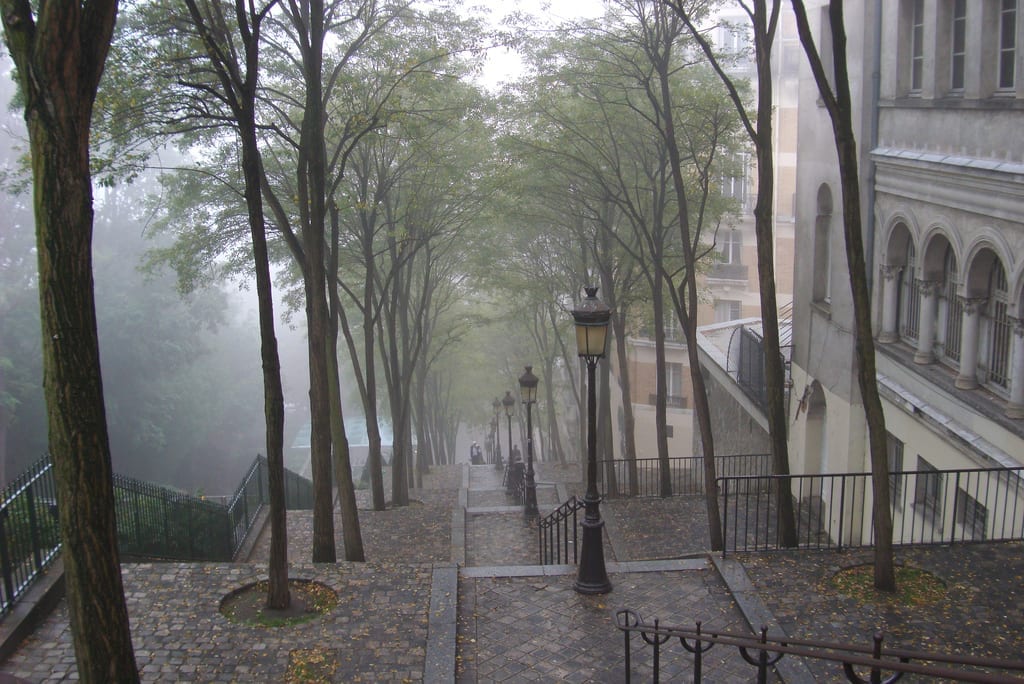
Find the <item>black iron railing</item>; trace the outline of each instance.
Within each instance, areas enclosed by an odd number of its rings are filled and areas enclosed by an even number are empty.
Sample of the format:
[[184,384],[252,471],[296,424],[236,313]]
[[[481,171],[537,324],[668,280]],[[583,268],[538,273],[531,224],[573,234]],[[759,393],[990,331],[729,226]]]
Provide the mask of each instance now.
[[[232,554],[236,554],[243,544],[256,521],[262,506],[269,505],[269,472],[266,458],[258,455],[244,476],[240,485],[228,502],[226,508],[232,533],[231,542]],[[307,479],[291,471],[285,469],[285,502],[287,510],[310,510],[313,506],[313,492],[312,483]]]
[[[259,456],[254,461],[228,505],[115,474],[113,484],[120,554],[125,558],[224,561],[231,560],[249,533],[263,505],[268,503],[266,458]],[[0,494],[0,579],[3,583],[0,598],[0,615],[7,614],[31,584],[58,557],[61,547],[53,466],[47,455],[8,485]],[[308,509],[312,507],[312,483],[287,470],[285,476],[286,506],[290,509]]]
[[[598,460],[599,490],[603,496],[611,498],[622,496],[645,497],[657,497],[662,495],[660,490],[662,463],[657,457],[631,460]],[[703,456],[669,458],[667,465],[672,496],[705,493]],[[716,473],[720,477],[757,476],[769,475],[771,471],[770,454],[715,456]]]
[[113,480],[119,549],[123,558],[230,561],[232,551],[225,507],[218,503],[128,477],[115,474]]
[[34,464],[14,480],[3,490],[0,501],[0,571],[3,583],[3,593],[0,597],[0,616],[9,612],[16,600],[23,595],[29,586],[58,556],[61,546],[57,513],[56,492],[52,464],[45,458]]
[[584,502],[573,495],[549,514],[539,519],[538,524],[539,558],[540,565],[569,564],[570,552],[571,547],[571,563],[575,565],[578,561],[578,535],[577,512],[584,507]]
[[[660,680],[663,660],[685,658],[693,661],[693,682],[702,682],[705,654],[715,646],[735,647],[742,659],[756,671],[752,681],[769,682],[771,669],[785,656],[821,661],[836,674],[828,681],[845,679],[850,682],[894,682],[906,673],[946,681],[973,682],[1021,682],[1018,673],[1024,672],[1024,662],[898,649],[883,648],[881,632],[874,635],[872,645],[867,647],[818,641],[773,638],[768,636],[766,628],[762,628],[757,636],[708,630],[698,621],[692,629],[660,625],[658,620],[647,622],[635,611],[624,609],[614,613],[615,626],[624,633],[625,681],[632,682],[634,653],[632,635],[640,635],[639,647],[650,646],[652,650],[651,665],[643,668],[651,672],[653,683]],[[677,641],[683,650],[668,650]],[[678,673],[678,667],[665,667],[668,672]]]
[[[796,513],[797,538],[801,547],[818,549],[873,546],[871,474],[866,473],[777,476],[736,476],[719,478],[725,551],[775,550],[781,547],[778,520],[778,497],[780,489],[791,495]],[[1024,468],[897,471],[889,474],[889,490],[893,523],[893,543],[899,545],[943,544],[978,541],[1011,541],[1024,539]]]

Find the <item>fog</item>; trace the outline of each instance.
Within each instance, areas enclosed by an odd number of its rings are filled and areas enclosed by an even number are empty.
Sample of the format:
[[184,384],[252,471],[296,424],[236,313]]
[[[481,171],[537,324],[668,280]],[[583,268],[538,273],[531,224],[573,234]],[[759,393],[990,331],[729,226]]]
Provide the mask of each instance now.
[[[176,277],[168,268],[143,271],[144,256],[161,242],[154,238],[146,198],[155,188],[155,180],[145,178],[134,184],[95,191],[94,276],[105,404],[114,472],[192,492],[214,495],[232,494],[255,455],[266,452],[258,325],[252,295],[237,283],[204,288],[185,296],[178,294]],[[23,120],[15,114],[5,112],[1,122],[5,133],[0,153],[4,174],[4,212],[0,220],[0,481],[7,483],[47,451],[46,407],[43,398],[34,226],[30,191],[25,188],[19,165],[26,146]],[[286,439],[307,419],[307,378],[305,330],[278,325],[283,380],[289,409],[286,421]],[[8,103],[14,90],[7,73],[0,80],[0,100]]]

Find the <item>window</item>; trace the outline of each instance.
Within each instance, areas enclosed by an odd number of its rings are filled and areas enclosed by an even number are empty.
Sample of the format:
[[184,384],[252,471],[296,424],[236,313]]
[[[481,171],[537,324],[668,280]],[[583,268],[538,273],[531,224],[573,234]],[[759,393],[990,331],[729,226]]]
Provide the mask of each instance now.
[[942,337],[940,351],[942,358],[952,365],[959,364],[960,359],[962,314],[963,304],[956,293],[958,287],[956,258],[951,247],[947,246],[944,262],[944,282],[938,298],[938,308],[940,325],[939,330]]
[[912,5],[911,38],[911,72],[910,87],[911,91],[920,91],[923,83],[924,51],[924,13],[923,0],[913,0]]
[[987,508],[973,497],[961,489],[957,489],[956,500],[956,523],[961,527],[964,540],[985,540],[987,536]]
[[721,178],[721,192],[723,197],[736,200],[742,208],[746,206],[747,196],[747,178],[748,156],[744,154],[735,154],[727,157]]
[[1008,386],[1009,363],[1011,344],[1011,326],[1008,314],[1009,299],[1007,279],[1002,263],[996,260],[990,275],[987,306],[984,317],[985,333],[987,337],[987,382],[1005,390]]
[[[683,373],[684,367],[682,363],[666,362],[666,405],[671,408],[687,408],[685,395],[684,397],[683,378]],[[655,404],[657,399],[656,395],[652,394],[650,404]]]
[[718,242],[717,249],[721,263],[732,264],[738,264],[742,263],[741,253],[742,251],[742,231],[734,229],[727,229],[720,232],[720,239]]
[[1001,0],[999,24],[998,76],[997,80],[998,88],[1002,90],[1013,89],[1015,82],[1016,41],[1017,0]]
[[747,32],[742,28],[734,26],[723,26],[720,30],[720,34],[719,39],[722,50],[727,53],[735,55],[744,51],[747,49]]
[[683,365],[680,363],[667,362],[666,365],[667,387],[667,393],[669,397],[669,403],[671,403],[673,397],[677,397],[681,399],[683,394],[682,386],[683,378]]
[[919,332],[920,304],[919,284],[915,277],[915,264],[916,256],[913,243],[908,240],[906,261],[900,275],[899,292],[899,325],[901,337],[907,340],[917,340]]
[[891,508],[895,510],[902,508],[903,484],[903,465],[904,443],[890,433],[887,433],[887,450],[889,474],[890,496]]
[[715,323],[721,323],[736,320],[742,317],[741,302],[737,300],[716,300],[715,305]]
[[684,338],[682,327],[675,315],[669,314],[665,316],[663,330],[665,340],[671,342],[681,342]]
[[964,84],[966,48],[966,0],[954,0],[952,12],[951,43],[951,77],[950,86],[952,90],[963,90]]
[[914,504],[916,509],[937,529],[941,529],[941,500],[943,488],[943,475],[928,461],[918,455],[917,460],[918,465],[915,485]]

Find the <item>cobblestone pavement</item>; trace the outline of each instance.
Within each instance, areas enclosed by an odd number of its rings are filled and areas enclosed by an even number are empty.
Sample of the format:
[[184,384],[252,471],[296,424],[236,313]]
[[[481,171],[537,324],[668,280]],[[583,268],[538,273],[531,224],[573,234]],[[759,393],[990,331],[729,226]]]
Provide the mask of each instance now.
[[[883,597],[863,603],[838,592],[830,580],[840,569],[872,563],[872,550],[779,552],[768,555],[748,555],[740,558],[751,580],[782,628],[793,637],[870,646],[874,632],[882,631],[886,647],[988,657],[1020,661],[1024,656],[1024,543],[1007,543],[903,548],[895,550],[897,564],[929,571],[945,584],[946,594],[937,600],[910,606],[899,605]],[[807,663],[822,682],[830,676],[819,663]]]
[[[690,628],[699,619],[707,630],[751,631],[735,594],[705,553],[703,499],[609,500],[602,504],[612,593],[586,597],[573,591],[574,569],[532,567],[534,536],[501,488],[501,472],[490,466],[436,468],[411,495],[412,504],[373,512],[367,490],[357,492],[367,563],[308,564],[311,518],[306,512],[289,512],[290,575],[323,582],[337,591],[342,604],[320,620],[287,629],[260,629],[230,623],[217,612],[223,596],[265,576],[265,540],[256,545],[251,562],[232,564],[124,564],[123,573],[138,665],[146,682],[285,682],[290,660],[316,652],[336,669],[323,682],[521,682],[544,681],[603,682],[624,680],[624,638],[612,623],[615,610],[630,608],[648,619]],[[765,623],[797,639],[816,639],[866,645],[875,629],[884,629],[887,645],[1018,659],[1024,651],[1024,543],[919,548],[897,551],[897,561],[933,572],[947,585],[943,600],[904,609],[881,600],[861,604],[836,592],[828,580],[842,567],[870,562],[869,551],[792,552],[730,557],[741,562],[759,600],[770,610]],[[77,679],[65,608],[62,603],[0,668],[0,673],[34,683]],[[539,464],[541,511],[555,506],[555,483],[567,494],[581,492],[579,464],[555,467]],[[750,682],[754,675],[734,650],[718,646],[705,659],[705,681]],[[663,681],[691,681],[691,662],[676,641],[661,657]],[[632,676],[650,681],[650,648],[631,641]],[[429,674],[439,637],[448,675]],[[464,535],[466,563],[460,568],[451,565],[458,535]],[[835,672],[810,664],[817,681],[841,681]],[[440,604],[458,598],[449,623],[439,622]],[[336,520],[339,557],[343,557],[340,522]],[[675,560],[625,565],[654,558]]]
[[[604,596],[585,596],[574,592],[572,574],[555,577],[486,577],[459,581],[459,654],[456,682],[624,682],[623,635],[615,628],[612,619],[614,611],[628,607],[647,618],[684,614],[724,629],[749,632],[719,576],[701,560],[699,570],[621,574],[610,573],[613,591]],[[751,674],[736,651],[723,651],[722,658],[704,664],[707,682],[750,682]],[[663,655],[662,681],[693,681],[691,661],[682,655],[682,647],[677,643],[666,645]],[[638,681],[651,681],[651,651],[635,643],[632,676]]]
[[[291,565],[290,576],[319,580],[338,592],[339,606],[321,619],[284,629],[257,628],[228,622],[219,612],[220,601],[227,593],[265,577],[262,566],[249,564],[124,564],[123,574],[137,664],[143,681],[198,682],[285,682],[289,659],[315,647],[337,662],[339,671],[348,673],[335,681],[398,682],[421,680],[426,643],[431,569],[429,565],[357,563]],[[53,682],[77,679],[64,602],[3,666],[3,672],[34,682]]]

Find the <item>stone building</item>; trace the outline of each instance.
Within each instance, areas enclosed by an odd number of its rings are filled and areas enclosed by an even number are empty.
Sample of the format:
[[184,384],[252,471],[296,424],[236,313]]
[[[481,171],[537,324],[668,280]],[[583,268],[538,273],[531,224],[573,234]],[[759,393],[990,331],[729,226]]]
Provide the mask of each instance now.
[[[983,539],[998,513],[991,510],[994,493],[950,489],[940,470],[1024,465],[1024,147],[1024,15],[1016,0],[868,0],[845,6],[851,89],[855,103],[866,255],[871,283],[877,370],[889,439],[890,470],[934,473],[912,485],[907,510],[928,510],[936,527]],[[797,174],[797,244],[807,246],[796,256],[789,444],[794,473],[868,471],[867,430],[856,379],[852,307],[842,227],[841,191],[830,123],[808,72],[801,80],[799,126],[800,155]],[[817,43],[830,46],[824,1],[808,3]]]

